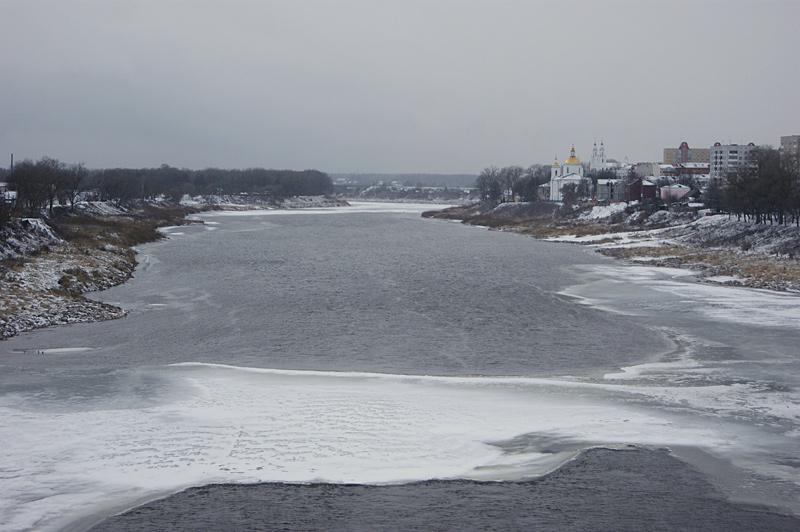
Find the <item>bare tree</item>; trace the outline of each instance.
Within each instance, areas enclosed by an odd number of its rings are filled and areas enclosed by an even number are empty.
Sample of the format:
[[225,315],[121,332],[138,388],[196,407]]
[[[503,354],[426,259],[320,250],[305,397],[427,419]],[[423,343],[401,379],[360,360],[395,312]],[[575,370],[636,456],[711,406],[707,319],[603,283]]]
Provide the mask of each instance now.
[[54,203],[60,192],[61,184],[63,178],[64,164],[55,158],[43,157],[35,164],[37,171],[39,180],[41,181],[46,198],[50,215],[52,215]]
[[496,166],[491,166],[484,169],[479,175],[476,181],[476,188],[478,188],[481,199],[484,200],[495,202],[499,201],[502,195],[502,190],[499,178],[500,171]]
[[82,163],[78,163],[69,166],[63,169],[61,173],[61,195],[70,203],[70,211],[74,212],[75,204],[82,190],[88,176],[88,171]]
[[509,194],[511,199],[512,199],[520,183],[520,181],[524,172],[523,168],[519,166],[510,166],[502,168],[499,172],[499,180],[503,195]]
[[563,185],[561,189],[562,201],[564,207],[571,207],[576,204],[579,198],[579,187],[574,183],[568,183]]

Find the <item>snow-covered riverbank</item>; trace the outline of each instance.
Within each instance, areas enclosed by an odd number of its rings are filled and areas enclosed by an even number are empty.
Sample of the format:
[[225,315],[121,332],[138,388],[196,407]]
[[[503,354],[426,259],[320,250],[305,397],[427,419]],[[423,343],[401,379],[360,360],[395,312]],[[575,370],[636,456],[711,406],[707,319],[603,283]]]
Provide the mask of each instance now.
[[349,205],[346,200],[324,196],[296,196],[277,201],[268,196],[245,194],[232,195],[186,196],[180,201],[181,205],[206,209],[221,210],[247,210],[316,208],[345,207]]
[[[48,326],[119,318],[125,315],[123,309],[83,297],[85,293],[101,290],[123,283],[132,275],[136,265],[135,253],[130,247],[112,244],[99,234],[95,235],[98,244],[91,245],[63,240],[40,218],[7,229],[2,263],[0,263],[0,338],[4,339],[26,331]],[[19,242],[25,245],[13,245],[8,242]]]
[[108,288],[126,281],[132,273],[136,263],[132,253],[128,253],[124,250],[98,250],[89,256],[65,243],[49,251],[24,262],[15,267],[1,267],[0,272],[0,300],[2,308],[0,312],[0,338],[5,338],[33,329],[55,325],[113,319],[124,316],[125,312],[120,308],[85,298],[82,293]]
[[631,205],[617,204],[587,208],[566,216],[550,204],[508,203],[489,209],[480,206],[462,207],[434,213],[425,213],[430,217],[460,220],[465,223],[518,232],[553,242],[572,243],[592,247],[604,255],[652,266],[692,269],[701,281],[721,284],[786,291],[800,291],[800,228],[788,225],[769,225],[744,222],[726,214],[708,215],[704,213],[659,211],[649,215]]
[[703,217],[680,225],[645,230],[601,233],[590,235],[565,235],[549,237],[549,241],[576,243],[590,246],[605,255],[651,266],[688,268],[694,271],[700,281],[728,285],[786,291],[800,291],[800,263],[796,257],[800,256],[800,229],[794,226],[758,225],[742,222],[725,214]]
[[56,235],[44,220],[36,218],[14,220],[0,232],[0,338],[7,338],[24,331],[51,325],[118,318],[124,314],[121,309],[81,297],[82,292],[102,289],[124,281],[131,273],[134,267],[133,253],[111,246],[87,255]]
[[26,331],[54,325],[115,319],[126,315],[120,308],[86,298],[85,293],[106,289],[124,282],[132,276],[137,263],[134,245],[159,238],[158,226],[184,222],[185,215],[195,211],[185,208],[147,206],[137,209],[123,209],[99,202],[83,203],[74,215],[62,215],[54,219],[32,218],[12,220],[0,233],[0,338],[4,339]]

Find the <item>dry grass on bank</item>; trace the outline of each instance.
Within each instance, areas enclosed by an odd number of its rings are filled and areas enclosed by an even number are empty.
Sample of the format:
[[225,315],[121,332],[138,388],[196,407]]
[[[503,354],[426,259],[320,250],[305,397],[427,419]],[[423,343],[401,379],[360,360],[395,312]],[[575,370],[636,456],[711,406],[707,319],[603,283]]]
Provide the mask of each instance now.
[[737,279],[728,282],[745,286],[781,290],[796,290],[800,288],[800,261],[793,259],[752,255],[730,250],[718,249],[701,249],[685,246],[668,244],[656,247],[618,248],[597,249],[601,254],[615,258],[632,260],[644,258],[654,259],[646,264],[657,266],[688,268],[699,272],[702,277],[729,276]]
[[60,237],[74,245],[86,248],[93,248],[108,244],[125,247],[129,247],[157,240],[163,237],[157,228],[170,225],[181,225],[187,223],[186,216],[197,210],[179,206],[171,207],[148,207],[127,216],[107,216],[103,217],[80,215],[69,215],[56,217],[50,220],[50,224]]
[[111,216],[61,215],[49,220],[49,225],[60,239],[20,258],[3,260],[0,264],[0,338],[7,338],[20,332],[51,325],[119,318],[125,314],[123,310],[106,304],[86,299],[82,294],[121,284],[131,277],[137,263],[133,246],[163,238],[158,227],[191,223],[184,218],[197,210],[183,207],[147,207],[132,213]]
[[[565,223],[561,224],[543,221],[539,221],[536,223],[524,223],[514,227],[517,232],[539,238],[545,238],[574,235],[579,237],[586,236],[590,236],[627,231],[632,230],[620,224],[608,225],[581,223]],[[612,236],[604,241],[598,241],[593,243],[611,242],[614,240]]]

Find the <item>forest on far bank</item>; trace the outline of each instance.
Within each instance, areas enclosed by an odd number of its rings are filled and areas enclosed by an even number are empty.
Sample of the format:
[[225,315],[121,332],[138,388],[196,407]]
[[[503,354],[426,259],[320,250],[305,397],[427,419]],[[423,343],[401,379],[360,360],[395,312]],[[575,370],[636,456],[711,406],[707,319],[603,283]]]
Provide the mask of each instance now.
[[14,215],[37,214],[45,208],[52,212],[54,205],[67,206],[71,209],[78,200],[87,195],[99,200],[124,204],[139,200],[154,200],[158,198],[177,203],[185,195],[220,195],[253,194],[278,201],[288,197],[306,195],[326,195],[333,191],[332,179],[325,173],[317,170],[280,170],[259,168],[237,169],[210,168],[199,170],[182,169],[166,165],[155,168],[119,168],[91,170],[80,164],[67,164],[51,157],[44,157],[36,161],[25,160],[17,164],[12,171],[4,170],[0,175],[0,180],[8,183],[9,190],[16,192],[15,196],[5,195],[0,202],[0,223]]

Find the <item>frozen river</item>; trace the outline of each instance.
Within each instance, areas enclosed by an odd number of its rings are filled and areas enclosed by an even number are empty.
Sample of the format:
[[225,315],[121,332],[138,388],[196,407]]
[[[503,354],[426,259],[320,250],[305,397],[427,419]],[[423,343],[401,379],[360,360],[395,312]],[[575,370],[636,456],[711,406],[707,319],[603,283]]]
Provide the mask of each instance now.
[[131,282],[94,296],[130,310],[126,319],[42,330],[0,343],[0,530],[88,528],[121,511],[190,487],[200,487],[152,503],[98,525],[103,530],[173,529],[294,529],[599,528],[797,529],[800,500],[800,303],[798,296],[698,284],[684,271],[624,265],[596,255],[589,249],[419,217],[430,206],[362,204],[350,208],[202,214],[205,224],[167,229],[169,240],[140,247],[140,266]]

